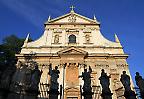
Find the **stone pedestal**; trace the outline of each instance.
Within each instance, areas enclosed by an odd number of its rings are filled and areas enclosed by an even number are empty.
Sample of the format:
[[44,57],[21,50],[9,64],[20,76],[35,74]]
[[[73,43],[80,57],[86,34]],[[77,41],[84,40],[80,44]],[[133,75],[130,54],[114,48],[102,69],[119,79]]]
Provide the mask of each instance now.
[[144,92],[140,92],[140,97],[143,99],[144,99]]
[[135,92],[131,90],[132,91],[125,91],[124,93],[124,97],[127,99],[137,99],[136,96]]
[[101,96],[102,98],[103,99],[112,99],[112,97],[113,93],[109,92],[102,92]]
[[82,94],[84,97],[84,99],[92,99],[92,95],[95,93],[91,92],[83,92]]
[[7,98],[8,99],[13,99],[11,98],[16,99],[37,99],[37,95],[27,94],[22,94],[14,93],[10,93]]
[[9,90],[1,89],[0,90],[0,99],[6,99],[7,95],[9,94]]
[[49,93],[49,99],[58,99],[59,91],[57,90],[51,90],[47,93]]

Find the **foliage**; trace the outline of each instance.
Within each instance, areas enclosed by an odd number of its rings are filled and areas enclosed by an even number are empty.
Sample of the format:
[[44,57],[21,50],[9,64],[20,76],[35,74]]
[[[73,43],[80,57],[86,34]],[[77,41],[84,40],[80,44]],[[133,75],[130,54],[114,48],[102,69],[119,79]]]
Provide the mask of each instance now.
[[[2,70],[8,67],[9,66],[14,65],[15,64],[17,60],[15,56],[15,54],[20,53],[21,48],[25,39],[19,38],[18,37],[14,35],[11,35],[3,39],[3,42],[0,46],[0,63],[1,67],[0,65],[0,70]],[[31,42],[31,39],[30,40]]]

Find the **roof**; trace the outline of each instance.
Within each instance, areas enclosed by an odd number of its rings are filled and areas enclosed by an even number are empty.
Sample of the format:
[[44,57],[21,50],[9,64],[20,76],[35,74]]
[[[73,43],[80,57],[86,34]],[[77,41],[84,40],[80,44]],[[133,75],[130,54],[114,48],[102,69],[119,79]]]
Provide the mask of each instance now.
[[[72,11],[66,14],[53,19],[50,19],[50,16],[47,22],[45,22],[45,25],[56,24],[65,24],[63,23],[72,24],[95,24],[100,25],[100,22],[97,21],[96,18],[92,19],[86,17],[74,12],[75,11]],[[73,22],[70,22],[71,21]],[[84,23],[81,23],[82,22]]]

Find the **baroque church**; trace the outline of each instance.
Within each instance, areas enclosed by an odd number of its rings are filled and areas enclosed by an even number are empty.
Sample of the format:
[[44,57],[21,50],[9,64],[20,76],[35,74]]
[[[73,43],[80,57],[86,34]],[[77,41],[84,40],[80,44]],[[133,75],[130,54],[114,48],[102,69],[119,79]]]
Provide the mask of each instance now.
[[[49,64],[52,64],[52,68],[55,68],[57,65],[60,72],[58,80],[59,85],[62,85],[63,87],[62,93],[63,99],[80,99],[80,85],[83,85],[83,80],[79,76],[81,75],[85,68],[91,67],[92,71],[91,76],[92,76],[91,81],[92,90],[94,93],[92,99],[101,99],[101,87],[99,79],[102,69],[104,69],[109,76],[110,74],[110,88],[113,94],[111,99],[126,99],[123,97],[124,89],[120,81],[120,77],[122,73],[122,71],[126,71],[129,76],[130,74],[128,64],[126,60],[129,56],[123,51],[123,47],[121,44],[119,39],[115,33],[115,42],[111,41],[105,38],[100,31],[100,22],[98,22],[95,16],[91,19],[79,14],[74,11],[73,6],[70,12],[66,14],[59,17],[53,19],[49,17],[47,21],[44,24],[45,28],[42,36],[36,40],[28,43],[29,33],[25,40],[20,53],[16,55],[18,59],[18,61],[25,62],[26,56],[29,55],[33,55],[33,59],[38,63],[39,69],[43,71],[40,82],[40,96],[39,94],[40,99],[44,99],[48,97],[46,93],[48,89],[48,85],[50,80],[49,71]],[[67,62],[66,66],[63,65]],[[45,86],[41,86],[42,83]]]

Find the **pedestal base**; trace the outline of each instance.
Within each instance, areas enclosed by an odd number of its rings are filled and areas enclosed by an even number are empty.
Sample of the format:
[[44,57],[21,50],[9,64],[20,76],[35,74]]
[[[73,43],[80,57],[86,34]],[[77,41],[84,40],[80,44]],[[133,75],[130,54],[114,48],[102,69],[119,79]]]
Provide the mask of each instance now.
[[140,97],[143,99],[144,99],[144,92],[140,92]]
[[33,95],[21,94],[14,93],[10,93],[7,98],[8,99],[37,99],[37,95]]
[[125,91],[124,93],[124,97],[127,99],[137,99],[136,96],[135,92],[131,90],[132,91]]
[[83,92],[82,94],[84,97],[84,99],[92,99],[92,95],[95,93],[91,92]]
[[49,93],[49,99],[58,99],[59,91],[57,90],[51,90],[47,93]]
[[101,97],[102,95],[102,99],[112,99],[112,97],[113,93],[109,92],[102,92]]

